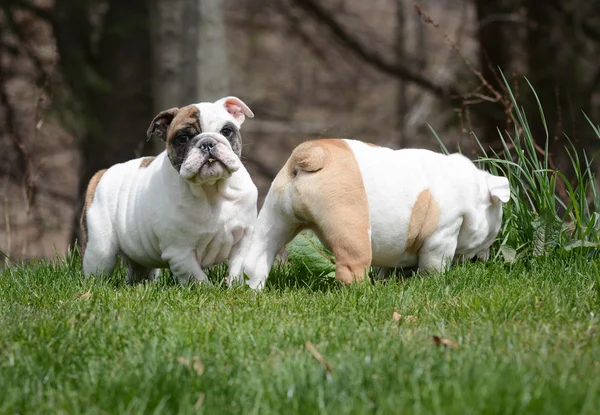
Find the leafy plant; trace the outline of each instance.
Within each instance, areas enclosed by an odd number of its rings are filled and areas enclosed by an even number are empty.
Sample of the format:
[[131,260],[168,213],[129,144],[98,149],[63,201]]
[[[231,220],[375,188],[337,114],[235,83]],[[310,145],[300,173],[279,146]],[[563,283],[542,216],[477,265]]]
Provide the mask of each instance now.
[[[576,248],[598,248],[600,240],[599,218],[600,202],[596,178],[592,168],[593,157],[589,158],[584,151],[581,156],[569,138],[565,135],[567,143],[565,150],[568,156],[573,174],[573,180],[569,180],[561,170],[553,168],[548,151],[549,135],[542,105],[531,83],[526,79],[527,83],[537,102],[540,116],[545,130],[545,143],[542,155],[538,149],[526,114],[517,101],[507,80],[503,77],[512,105],[511,117],[514,128],[513,132],[497,130],[503,147],[500,151],[486,149],[478,138],[474,135],[482,155],[477,161],[491,173],[505,176],[509,179],[511,190],[511,202],[505,205],[503,225],[500,233],[497,253],[510,262],[527,255],[540,256],[546,255],[558,249],[567,251]],[[600,139],[600,129],[591,122],[584,114],[596,135]],[[438,135],[432,130],[443,152],[448,152]],[[561,186],[565,191],[559,193]]]
[[320,276],[334,276],[335,272],[335,260],[333,254],[326,249],[312,231],[305,230],[298,234],[286,247],[289,262],[299,270],[303,269],[307,271],[309,275]]

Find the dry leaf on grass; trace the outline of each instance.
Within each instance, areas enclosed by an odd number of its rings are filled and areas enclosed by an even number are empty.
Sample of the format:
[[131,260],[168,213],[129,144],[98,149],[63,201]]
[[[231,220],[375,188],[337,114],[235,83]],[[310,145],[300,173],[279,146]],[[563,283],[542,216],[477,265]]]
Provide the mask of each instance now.
[[204,401],[205,397],[205,393],[203,392],[201,392],[195,404],[194,405],[194,410],[198,411],[202,405]]
[[332,368],[331,366],[326,360],[316,349],[312,344],[310,341],[306,341],[305,344],[306,349],[308,350],[315,359],[325,366],[326,370],[330,373],[332,372]]
[[87,299],[91,296],[91,292],[88,290],[86,293],[80,294],[75,298],[78,300],[83,300]]
[[443,346],[452,349],[458,348],[458,344],[454,341],[446,338],[441,338],[438,336],[433,336],[432,340],[433,340],[434,344],[438,346]]
[[204,364],[200,361],[198,357],[194,356],[192,362],[188,359],[182,356],[181,356],[177,358],[177,362],[186,367],[195,371],[199,376],[203,375],[204,371]]
[[411,323],[415,322],[419,319],[415,316],[409,315],[403,317],[401,314],[396,311],[395,310],[393,314],[393,318],[396,322],[397,321],[403,320],[404,322]]

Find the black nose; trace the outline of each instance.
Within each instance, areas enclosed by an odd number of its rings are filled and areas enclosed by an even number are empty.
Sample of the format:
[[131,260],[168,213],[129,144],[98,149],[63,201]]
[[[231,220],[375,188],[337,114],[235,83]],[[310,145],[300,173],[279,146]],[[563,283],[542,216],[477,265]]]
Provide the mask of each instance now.
[[202,140],[201,139],[199,147],[202,153],[210,153],[211,150],[216,146],[217,142],[212,138],[206,138]]

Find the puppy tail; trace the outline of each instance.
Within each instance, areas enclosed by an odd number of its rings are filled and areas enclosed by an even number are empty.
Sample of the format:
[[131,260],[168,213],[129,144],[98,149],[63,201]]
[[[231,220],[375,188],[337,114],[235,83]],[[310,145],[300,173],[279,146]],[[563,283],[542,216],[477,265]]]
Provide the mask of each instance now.
[[309,142],[296,148],[291,157],[292,175],[295,176],[298,172],[300,170],[307,172],[315,172],[321,170],[325,164],[326,152],[322,147],[313,145]]
[[487,179],[487,183],[491,199],[494,200],[494,199],[499,200],[503,203],[508,202],[510,198],[510,188],[508,179],[504,177],[496,176],[489,174]]

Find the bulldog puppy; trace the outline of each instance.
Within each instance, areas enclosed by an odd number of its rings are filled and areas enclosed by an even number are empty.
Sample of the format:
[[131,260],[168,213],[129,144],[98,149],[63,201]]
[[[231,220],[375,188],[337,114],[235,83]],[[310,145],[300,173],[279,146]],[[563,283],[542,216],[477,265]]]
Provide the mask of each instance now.
[[336,261],[336,279],[344,283],[362,280],[371,266],[387,268],[416,266],[427,271],[443,270],[458,255],[488,259],[489,250],[501,226],[502,206],[511,197],[507,178],[495,176],[477,168],[470,160],[459,154],[445,155],[422,149],[395,150],[346,139],[322,139],[303,143],[296,148],[274,180],[256,222],[249,250],[242,268],[249,278],[247,282],[254,289],[263,288],[276,253],[302,229],[310,228],[333,253]]
[[148,139],[158,136],[166,143],[166,150],[156,157],[140,158],[116,165],[95,174],[88,186],[81,221],[84,274],[112,273],[118,254],[128,266],[128,281],[132,283],[154,279],[156,269],[169,267],[181,284],[191,280],[208,281],[203,269],[228,260],[231,274],[239,273],[257,213],[257,189],[240,160],[242,145],[240,128],[246,117],[253,117],[252,111],[237,97],[225,97],[213,103],[202,103],[163,111],[154,118],[147,132]]

